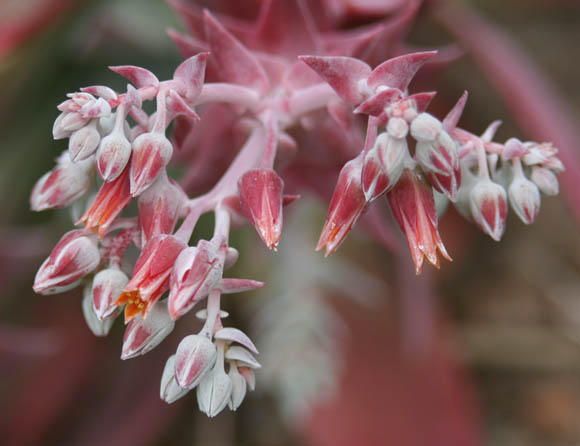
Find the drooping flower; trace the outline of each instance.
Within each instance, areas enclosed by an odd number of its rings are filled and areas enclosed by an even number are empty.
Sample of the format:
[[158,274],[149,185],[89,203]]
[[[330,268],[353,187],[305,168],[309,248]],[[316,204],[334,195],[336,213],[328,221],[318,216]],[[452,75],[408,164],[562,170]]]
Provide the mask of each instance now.
[[100,189],[90,207],[76,224],[84,224],[86,228],[97,229],[100,239],[106,234],[108,228],[125,207],[127,207],[132,199],[129,188],[129,169],[127,166],[122,174],[112,181],[103,183]]
[[238,188],[242,207],[266,245],[271,249],[276,250],[282,231],[282,212],[283,190],[284,183],[278,174],[272,169],[252,169],[244,174],[240,179],[238,183]]
[[327,256],[334,252],[342,243],[360,217],[364,212],[367,203],[361,182],[362,170],[362,155],[345,164],[340,173],[330,204],[325,224],[315,250],[325,249],[325,255]]
[[432,191],[416,171],[411,169],[405,169],[398,183],[387,195],[393,214],[407,238],[417,274],[421,272],[424,257],[435,266],[439,267],[439,261],[437,249],[445,259],[451,260],[441,240],[438,230],[438,223]]
[[131,279],[116,302],[116,305],[125,305],[125,321],[128,322],[139,314],[146,317],[153,305],[169,287],[169,277],[175,261],[180,253],[186,246],[184,242],[171,235],[160,235],[151,239],[145,246],[138,259]]
[[96,237],[86,230],[74,230],[65,234],[57,244],[47,259],[43,262],[36,275],[33,288],[36,293],[45,294],[60,293],[77,285],[82,278],[97,268],[100,261],[100,255],[96,243]]

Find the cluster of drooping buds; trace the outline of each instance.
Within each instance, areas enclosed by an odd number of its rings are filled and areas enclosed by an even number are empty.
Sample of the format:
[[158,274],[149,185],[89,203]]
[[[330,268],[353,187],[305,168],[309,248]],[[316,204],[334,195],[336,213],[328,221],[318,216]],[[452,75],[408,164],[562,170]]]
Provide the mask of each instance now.
[[[389,60],[372,70],[359,60],[342,57],[311,57],[303,59],[345,100],[355,106],[354,112],[369,115],[365,145],[360,154],[346,164],[340,173],[317,249],[324,248],[327,256],[336,250],[372,201],[385,194],[394,216],[407,238],[417,273],[421,271],[424,258],[439,267],[438,250],[446,259],[451,260],[440,238],[434,194],[439,194],[441,199],[453,202],[458,209],[467,207],[463,214],[473,219],[488,234],[498,241],[503,233],[507,211],[505,187],[513,210],[527,224],[532,223],[539,209],[541,191],[549,195],[558,193],[558,184],[555,174],[562,170],[562,164],[554,155],[558,152],[550,144],[522,143],[513,137],[503,146],[491,142],[496,125],[479,138],[457,126],[467,98],[465,93],[443,121],[425,112],[435,93],[406,94],[406,88],[417,70],[434,52],[405,55]],[[478,170],[478,181],[474,180],[473,168]],[[492,171],[493,183],[488,172],[488,162]]]
[[[58,107],[61,112],[52,129],[55,139],[69,138],[68,151],[59,156],[56,167],[40,179],[32,191],[31,206],[35,210],[75,206],[76,224],[84,227],[65,234],[36,274],[34,291],[50,295],[84,284],[82,307],[88,325],[96,335],[105,336],[122,312],[126,325],[121,358],[128,359],[149,352],[173,331],[176,321],[190,313],[203,300],[207,307],[197,315],[206,322],[199,333],[184,338],[167,362],[161,384],[161,398],[170,403],[196,387],[200,410],[213,417],[227,405],[234,411],[254,387],[257,349],[245,334],[233,327],[222,328],[221,295],[261,288],[262,282],[222,277],[240,256],[228,243],[231,227],[252,224],[268,248],[276,251],[282,234],[283,207],[299,197],[285,193],[285,182],[274,169],[279,147],[296,153],[297,142],[289,132],[296,126],[312,129],[308,118],[325,108],[352,138],[362,142],[357,127],[348,123],[354,113],[368,116],[366,139],[360,155],[343,165],[317,249],[325,248],[327,255],[335,251],[368,207],[378,197],[385,195],[396,219],[407,238],[418,273],[425,259],[438,266],[438,252],[450,259],[439,235],[434,193],[453,202],[495,239],[502,235],[506,212],[506,187],[513,210],[529,224],[539,209],[539,191],[550,194],[558,192],[555,174],[562,168],[551,145],[508,141],[504,146],[491,142],[494,127],[479,138],[457,127],[466,98],[465,94],[442,122],[425,111],[434,93],[408,94],[408,86],[416,72],[435,52],[420,52],[392,58],[372,69],[367,63],[352,57],[267,58],[262,52],[254,54],[206,10],[198,18],[203,24],[203,42],[177,38],[180,45],[197,53],[178,66],[171,80],[159,81],[153,73],[135,66],[111,67],[131,82],[123,95],[105,86],[92,86],[72,95]],[[234,116],[231,125],[246,135],[246,141],[221,178],[205,194],[192,198],[168,175],[167,167],[176,152],[202,130],[194,124],[201,119],[196,112],[198,105],[228,103]],[[201,214],[215,213],[215,231],[210,239],[189,243]],[[131,244],[141,251],[129,275]],[[143,102],[156,101],[156,111],[150,115],[143,109]],[[220,134],[227,122],[205,122]],[[205,82],[206,61],[209,71],[217,82]],[[175,120],[173,141],[166,136],[167,129]],[[334,182],[335,170],[320,179]],[[128,205],[136,199],[137,216]],[[207,155],[206,140],[199,150]],[[321,137],[313,149],[324,143]],[[185,157],[186,168],[193,164]]]

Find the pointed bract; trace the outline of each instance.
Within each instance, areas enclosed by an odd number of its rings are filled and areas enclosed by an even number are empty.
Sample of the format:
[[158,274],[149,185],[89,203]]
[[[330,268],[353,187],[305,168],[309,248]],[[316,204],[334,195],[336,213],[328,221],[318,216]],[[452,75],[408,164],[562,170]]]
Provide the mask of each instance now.
[[206,60],[209,55],[208,51],[196,55],[187,59],[178,66],[174,73],[173,79],[178,82],[188,101],[193,102],[197,97],[201,91],[204,81],[205,76]]
[[159,85],[159,81],[157,77],[150,71],[140,67],[128,65],[122,66],[110,66],[109,69],[129,80],[130,82],[138,88],[142,88],[151,86],[155,87]]
[[423,52],[407,54],[390,59],[377,66],[368,77],[368,86],[375,88],[381,85],[405,91],[415,74],[426,61],[437,53],[436,51]]
[[366,63],[354,58],[338,56],[300,56],[299,58],[311,68],[338,93],[341,98],[350,104],[357,105],[367,98],[361,88],[361,83],[366,85],[366,79],[371,72],[371,69]]

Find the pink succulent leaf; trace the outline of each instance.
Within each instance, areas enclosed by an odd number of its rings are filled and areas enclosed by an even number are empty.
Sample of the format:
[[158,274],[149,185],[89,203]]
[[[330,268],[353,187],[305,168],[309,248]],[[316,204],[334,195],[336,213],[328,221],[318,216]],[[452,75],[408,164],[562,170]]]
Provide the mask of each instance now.
[[231,327],[227,327],[219,330],[213,335],[215,339],[223,340],[231,342],[235,342],[242,345],[255,354],[259,354],[258,350],[248,336],[240,330],[236,328]]
[[173,79],[180,84],[186,98],[191,102],[199,95],[204,82],[206,62],[209,53],[204,52],[189,58],[176,68]]
[[437,93],[435,92],[421,92],[408,96],[407,99],[409,101],[411,100],[415,102],[418,114],[426,111],[426,110]]
[[130,107],[134,107],[140,109],[142,105],[142,98],[136,88],[129,84],[127,86],[127,91],[124,97],[123,96],[123,101],[126,105]]
[[107,101],[115,101],[118,97],[116,92],[110,88],[106,86],[90,86],[79,89],[83,92],[100,97]]
[[258,232],[265,244],[271,249],[276,249],[280,239],[282,231],[282,207],[284,182],[274,170],[270,169],[254,169],[245,173],[240,179],[238,183],[238,187],[242,208]]
[[341,101],[333,101],[328,104],[327,109],[329,114],[340,127],[346,132],[351,132],[353,127],[353,121],[352,110],[350,106]]
[[206,10],[204,13],[204,21],[206,37],[212,54],[212,59],[215,61],[218,74],[222,80],[231,82],[247,86],[256,89],[259,94],[265,94],[269,89],[269,80],[262,66],[253,54],[238,40],[231,34]]
[[354,113],[371,115],[373,116],[377,116],[384,112],[384,109],[391,104],[403,98],[403,94],[400,90],[393,88],[389,88],[375,94],[360,104],[354,111]]
[[462,114],[466,104],[468,97],[468,93],[469,92],[465,91],[454,106],[448,113],[442,121],[443,127],[447,132],[451,133],[457,126]]
[[118,74],[126,78],[134,85],[138,88],[143,88],[152,86],[156,88],[159,84],[159,79],[151,72],[141,67],[126,65],[122,66],[110,66],[109,69]]
[[266,0],[262,2],[262,7],[255,24],[253,40],[262,50],[290,56],[295,56],[299,50],[307,48],[318,49],[319,41],[313,19],[307,5],[301,0],[288,0],[284,1],[274,0]]
[[198,121],[201,119],[199,116],[184,100],[175,90],[170,90],[170,95],[171,100],[168,105],[170,117],[167,121],[171,121],[174,116],[182,115],[193,121]]
[[388,60],[376,67],[368,77],[368,85],[373,88],[381,86],[385,86],[405,91],[416,73],[425,62],[428,59],[435,55],[437,51],[428,51],[403,55]]
[[221,279],[217,286],[221,293],[226,294],[231,294],[243,292],[248,291],[252,291],[263,287],[266,283],[248,279],[243,279],[225,278]]
[[338,56],[300,56],[299,58],[313,70],[337,92],[340,97],[348,103],[355,105],[359,104],[366,98],[361,89],[361,85],[371,73],[371,69],[366,63],[354,58]]

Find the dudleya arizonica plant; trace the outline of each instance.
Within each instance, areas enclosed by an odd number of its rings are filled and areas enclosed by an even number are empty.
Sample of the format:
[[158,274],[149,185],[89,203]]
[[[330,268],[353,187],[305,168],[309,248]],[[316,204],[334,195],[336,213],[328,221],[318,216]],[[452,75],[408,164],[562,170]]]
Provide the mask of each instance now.
[[[435,50],[400,54],[399,34],[384,32],[386,25],[349,31],[320,30],[305,2],[264,1],[256,23],[246,23],[173,1],[193,36],[169,32],[186,58],[170,79],[161,81],[148,70],[134,66],[116,66],[111,69],[131,82],[123,93],[102,85],[83,88],[61,103],[53,129],[54,139],[68,139],[68,149],[57,158],[56,167],[39,179],[30,196],[33,211],[67,207],[82,208],[75,229],[65,234],[37,272],[33,290],[41,294],[59,293],[78,286],[84,287],[83,312],[93,333],[105,337],[115,319],[123,313],[126,326],[121,357],[127,359],[142,355],[156,347],[173,330],[177,320],[194,315],[205,321],[200,333],[185,336],[166,364],[161,381],[161,398],[170,403],[196,388],[199,409],[213,417],[227,406],[235,411],[255,385],[256,347],[244,332],[222,324],[227,315],[220,307],[222,295],[261,288],[264,284],[255,280],[224,277],[224,272],[238,260],[238,251],[229,245],[230,230],[251,223],[268,249],[276,250],[283,232],[283,207],[296,200],[301,189],[325,190],[327,185],[336,184],[317,249],[333,254],[376,200],[386,200],[409,245],[416,272],[420,273],[425,260],[439,267],[439,256],[452,260],[439,234],[436,203],[448,202],[497,242],[503,236],[509,206],[523,223],[532,224],[539,211],[541,194],[558,194],[557,174],[564,169],[551,143],[522,142],[512,137],[504,143],[492,141],[500,122],[494,122],[479,136],[457,125],[467,100],[466,92],[443,119],[428,112],[434,92],[409,92],[409,85],[420,68],[438,58]],[[199,217],[210,212],[215,215],[215,228],[211,239],[190,241]],[[134,245],[140,252],[132,271],[126,270],[128,248]],[[166,169],[171,162],[186,168],[182,178],[171,178]],[[149,115],[142,106],[145,101],[155,101],[155,112]],[[136,200],[137,216],[125,210]],[[224,145],[223,135],[232,135]]]

